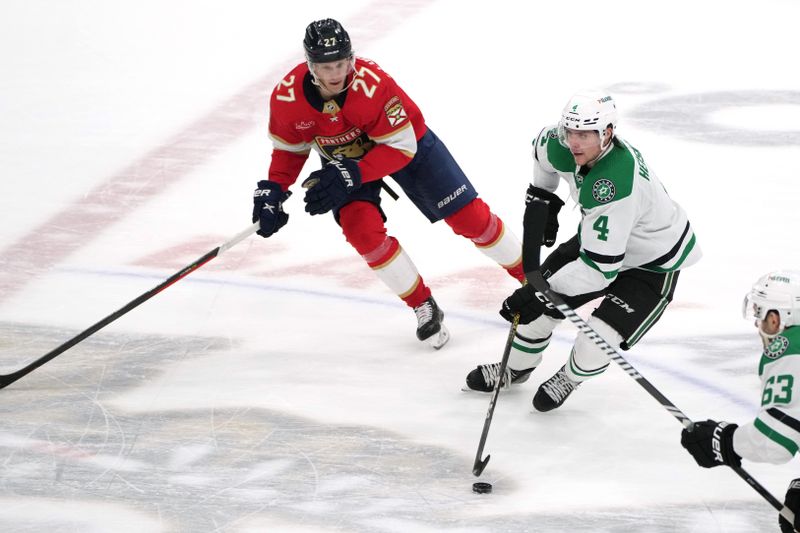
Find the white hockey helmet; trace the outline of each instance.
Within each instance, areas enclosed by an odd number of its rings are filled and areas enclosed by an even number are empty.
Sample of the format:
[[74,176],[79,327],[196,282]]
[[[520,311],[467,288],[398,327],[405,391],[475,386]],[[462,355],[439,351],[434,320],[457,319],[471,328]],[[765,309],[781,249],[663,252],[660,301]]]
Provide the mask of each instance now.
[[800,271],[786,270],[779,270],[764,275],[753,285],[750,291],[745,297],[743,307],[743,317],[748,318],[752,317],[764,321],[769,311],[774,310],[779,314],[780,320],[779,332],[786,328],[800,323]]
[[[584,90],[573,95],[567,103],[562,112],[558,130],[560,142],[566,146],[566,129],[590,131],[598,131],[601,147],[605,148],[616,130],[617,120],[617,112],[614,100],[608,93],[592,90]],[[612,130],[610,138],[606,139],[606,129],[610,126]]]

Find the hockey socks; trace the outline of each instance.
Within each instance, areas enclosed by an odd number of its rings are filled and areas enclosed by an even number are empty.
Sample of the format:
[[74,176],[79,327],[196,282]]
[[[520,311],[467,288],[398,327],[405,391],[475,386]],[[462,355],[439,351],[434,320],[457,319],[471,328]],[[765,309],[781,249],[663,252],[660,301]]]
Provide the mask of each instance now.
[[430,290],[423,281],[416,267],[395,238],[388,235],[380,212],[375,205],[364,201],[357,201],[346,205],[339,211],[339,222],[346,239],[357,251],[381,280],[408,305],[413,308],[420,305],[431,296]]
[[359,201],[346,205],[339,213],[339,222],[348,241],[358,252],[383,283],[414,310],[417,320],[416,337],[439,350],[449,339],[449,333],[442,322],[444,315],[432,297],[431,292],[422,279],[416,267],[395,238],[387,235],[381,214],[375,205],[368,202]]
[[487,204],[478,198],[477,198],[449,217],[445,218],[445,222],[452,228],[455,233],[470,239],[481,252],[507,270],[509,274],[519,281],[524,281],[524,273],[521,261],[521,243],[505,226],[501,219],[491,212]]
[[426,286],[414,264],[395,238],[387,236],[383,243],[377,248],[371,252],[362,256],[367,263],[381,280],[410,307],[415,308],[431,297],[430,289]]

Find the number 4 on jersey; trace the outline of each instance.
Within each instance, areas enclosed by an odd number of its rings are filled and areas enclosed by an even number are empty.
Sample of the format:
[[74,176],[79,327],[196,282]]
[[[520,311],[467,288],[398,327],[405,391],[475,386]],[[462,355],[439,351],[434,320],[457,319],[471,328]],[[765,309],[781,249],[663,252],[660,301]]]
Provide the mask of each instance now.
[[609,230],[608,225],[608,216],[602,214],[595,222],[592,227],[596,231],[598,232],[598,239],[603,241],[607,241],[608,237]]

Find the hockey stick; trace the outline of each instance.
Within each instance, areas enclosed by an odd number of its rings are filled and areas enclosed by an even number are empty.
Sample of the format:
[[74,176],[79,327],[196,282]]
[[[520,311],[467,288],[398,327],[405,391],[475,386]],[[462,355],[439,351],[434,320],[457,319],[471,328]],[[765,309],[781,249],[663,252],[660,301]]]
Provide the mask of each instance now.
[[509,360],[510,352],[519,321],[519,314],[515,314],[508,336],[505,346],[500,366],[499,375],[500,376],[495,385],[484,424],[481,436],[472,471],[475,476],[480,476],[492,456],[488,453],[485,459],[481,459],[491,423],[496,403],[499,396],[504,374]]
[[255,222],[229,240],[210,251],[168,278],[160,284],[131,301],[123,307],[109,315],[56,348],[17,371],[6,375],[0,375],[0,389],[9,385],[56,357],[138,306],[207,263],[235,245],[259,229],[259,223]]
[[[495,385],[484,424],[472,471],[475,476],[480,476],[492,455],[488,454],[485,459],[481,459],[491,423],[495,407],[509,358],[512,345],[519,322],[519,314],[515,314],[513,319],[504,350],[499,371],[499,379]],[[522,247],[523,267],[526,256],[535,257],[538,270],[538,261],[544,229],[544,219],[538,220],[530,219],[540,216],[539,210],[526,209],[523,227],[523,242]],[[545,208],[541,215],[546,214],[546,208],[547,204],[542,202]],[[524,286],[528,281],[523,281]]]
[[[616,362],[627,374],[635,380],[671,414],[685,427],[691,430],[693,423],[686,415],[645,378],[612,346],[606,341],[585,321],[570,308],[558,294],[551,289],[539,270],[539,247],[531,247],[526,249],[523,236],[523,266],[526,278],[531,285],[542,294],[567,318],[585,335]],[[788,520],[790,524],[794,524],[794,513],[775,498],[772,494],[741,467],[730,466],[733,470]],[[526,220],[528,216],[527,211],[531,211],[530,223],[534,230],[530,233],[535,234],[538,227],[543,229],[547,210],[547,204],[539,200],[533,200],[534,207],[526,210]]]

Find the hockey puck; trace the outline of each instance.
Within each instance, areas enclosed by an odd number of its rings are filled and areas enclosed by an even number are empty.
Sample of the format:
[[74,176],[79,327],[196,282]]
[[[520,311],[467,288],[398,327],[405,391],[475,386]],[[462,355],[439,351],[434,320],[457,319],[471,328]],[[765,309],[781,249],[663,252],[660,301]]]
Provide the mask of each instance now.
[[472,486],[472,492],[480,494],[487,494],[492,492],[492,486],[490,483],[482,482],[475,482]]

